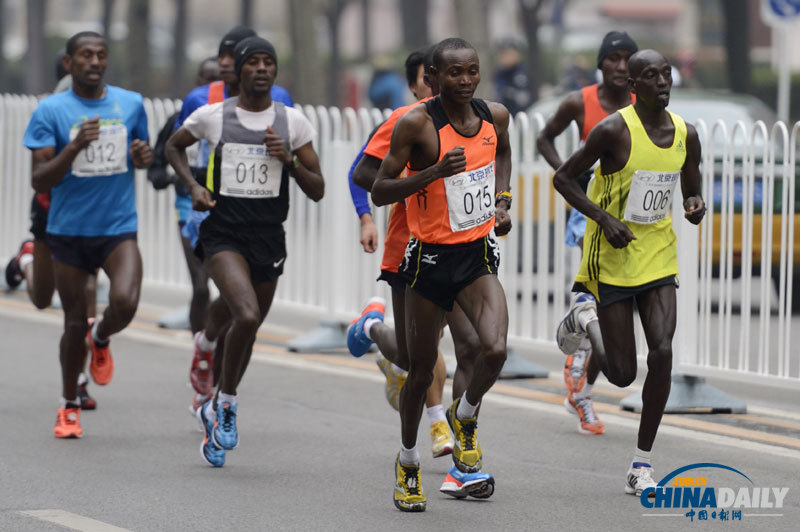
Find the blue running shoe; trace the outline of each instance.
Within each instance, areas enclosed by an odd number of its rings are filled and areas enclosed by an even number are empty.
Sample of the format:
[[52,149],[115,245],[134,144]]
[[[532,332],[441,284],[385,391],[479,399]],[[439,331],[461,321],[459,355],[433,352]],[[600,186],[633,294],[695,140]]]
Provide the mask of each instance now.
[[494,492],[495,481],[492,475],[480,472],[470,473],[465,473],[459,469],[455,465],[451,465],[448,473],[440,489],[441,492],[459,499],[469,496],[476,498],[485,499],[491,497]]
[[234,450],[238,445],[238,434],[236,426],[237,406],[226,402],[218,404],[217,413],[217,422],[214,424],[213,437],[214,444],[218,447],[225,450]]
[[353,321],[348,328],[347,337],[347,342],[348,348],[351,354],[356,357],[361,357],[369,350],[373,343],[367,336],[364,330],[364,325],[367,319],[374,318],[384,322],[385,306],[385,300],[378,297],[374,297],[368,301],[360,317]]
[[214,444],[213,435],[214,424],[205,416],[205,404],[197,408],[196,415],[198,420],[204,428],[204,439],[201,446],[201,453],[205,461],[212,466],[217,467],[222,467],[225,462],[225,450],[219,448]]

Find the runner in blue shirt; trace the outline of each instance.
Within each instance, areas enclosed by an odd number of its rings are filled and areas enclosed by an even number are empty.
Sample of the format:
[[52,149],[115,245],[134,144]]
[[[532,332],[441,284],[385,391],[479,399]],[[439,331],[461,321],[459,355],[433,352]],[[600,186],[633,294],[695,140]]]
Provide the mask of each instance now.
[[[97,384],[108,384],[113,374],[113,361],[109,347],[109,337],[127,326],[137,310],[142,276],[142,262],[136,241],[137,223],[134,183],[134,168],[146,168],[152,160],[152,151],[148,144],[147,120],[141,94],[104,84],[103,77],[107,64],[108,48],[105,39],[95,32],[80,32],[67,41],[65,64],[73,79],[73,88],[40,101],[28,125],[23,142],[32,152],[32,180],[34,189],[39,193],[52,192],[46,238],[53,257],[56,284],[65,314],[65,330],[60,343],[60,357],[62,369],[62,395],[54,433],[59,438],[81,437],[80,406],[77,396],[77,383],[83,360],[84,338],[88,338],[92,352],[90,372]],[[89,276],[101,266],[110,279],[109,304],[101,319],[87,325],[87,300],[86,287]]]

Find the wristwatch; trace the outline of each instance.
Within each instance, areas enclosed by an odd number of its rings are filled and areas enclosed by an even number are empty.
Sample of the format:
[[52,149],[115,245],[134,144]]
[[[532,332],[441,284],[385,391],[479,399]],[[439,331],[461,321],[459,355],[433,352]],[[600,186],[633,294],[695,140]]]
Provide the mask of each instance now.
[[495,204],[501,200],[506,200],[507,204],[506,210],[510,210],[512,203],[513,195],[508,191],[503,191],[496,194],[495,199]]

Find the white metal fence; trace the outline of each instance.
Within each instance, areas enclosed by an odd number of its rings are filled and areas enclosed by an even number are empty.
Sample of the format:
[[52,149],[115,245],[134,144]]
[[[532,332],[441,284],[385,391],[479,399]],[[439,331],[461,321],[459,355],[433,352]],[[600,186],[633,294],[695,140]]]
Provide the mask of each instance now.
[[[675,339],[676,371],[698,375],[723,374],[748,380],[759,379],[796,386],[800,383],[800,349],[792,345],[792,328],[800,325],[800,319],[790,313],[798,269],[795,203],[795,175],[799,122],[790,130],[781,122],[769,130],[764,124],[727,126],[721,121],[711,125],[697,123],[703,147],[704,195],[709,205],[708,219],[698,228],[684,220],[680,202],[675,202],[674,226],[678,235],[680,278],[678,328]],[[318,132],[315,144],[326,181],[326,196],[318,205],[306,199],[295,185],[291,190],[291,209],[286,225],[289,258],[276,296],[281,303],[296,306],[315,316],[347,321],[357,314],[366,298],[378,294],[391,299],[384,283],[377,284],[381,251],[365,255],[359,243],[359,225],[346,184],[348,168],[370,131],[386,116],[378,110],[358,110],[303,106],[303,110]],[[568,307],[568,292],[581,254],[564,245],[567,206],[551,186],[552,171],[536,150],[536,136],[545,123],[541,115],[519,115],[511,123],[513,208],[514,230],[501,241],[501,280],[506,291],[510,316],[509,336],[512,341],[552,348],[555,327]],[[21,146],[23,133],[37,100],[29,96],[3,95],[0,99],[0,223],[0,258],[9,258],[28,235],[30,197],[30,153]],[[189,281],[179,241],[173,206],[174,190],[154,191],[140,170],[137,176],[137,203],[139,215],[139,242],[144,262],[145,283],[158,286],[189,287]],[[172,100],[146,100],[151,140],[180,103]],[[564,156],[578,145],[578,131],[573,125],[556,143]],[[373,210],[379,228],[386,225],[386,208]],[[641,355],[647,350],[640,330],[638,342]]]

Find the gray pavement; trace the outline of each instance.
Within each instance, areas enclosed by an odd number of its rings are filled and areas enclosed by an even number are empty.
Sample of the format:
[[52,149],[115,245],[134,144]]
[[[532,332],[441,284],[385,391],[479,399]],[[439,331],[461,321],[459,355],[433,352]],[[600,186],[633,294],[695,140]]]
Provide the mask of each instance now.
[[[504,530],[685,530],[690,527],[749,530],[795,530],[800,516],[800,449],[791,444],[769,445],[739,436],[735,429],[728,435],[669,425],[658,437],[654,462],[657,478],[676,468],[695,462],[714,462],[734,467],[749,476],[756,486],[790,487],[783,509],[744,511],[751,514],[779,513],[783,516],[745,515],[740,522],[691,522],[681,514],[688,510],[645,510],[637,498],[623,494],[623,480],[635,443],[637,421],[632,417],[608,414],[605,436],[583,437],[575,431],[576,422],[560,405],[519,394],[491,393],[482,408],[480,430],[485,469],[497,478],[497,490],[492,499],[456,501],[437,492],[449,464],[449,458],[431,459],[425,420],[419,438],[428,511],[417,515],[399,513],[392,505],[393,463],[399,444],[398,418],[383,399],[382,378],[368,358],[356,361],[343,354],[296,356],[278,346],[260,345],[240,389],[240,444],[220,470],[206,466],[199,454],[201,435],[187,408],[192,394],[186,382],[191,346],[187,332],[160,332],[141,322],[112,340],[116,366],[114,379],[108,387],[89,386],[99,405],[98,411],[82,413],[84,439],[64,441],[54,439],[51,430],[61,389],[56,350],[61,324],[58,312],[37,313],[0,302],[0,333],[3,337],[4,393],[0,414],[5,430],[0,449],[0,531],[66,530],[20,512],[50,509],[94,520],[78,530],[114,530],[107,525],[135,531],[216,530]],[[708,471],[709,478],[738,489],[737,478]]]

